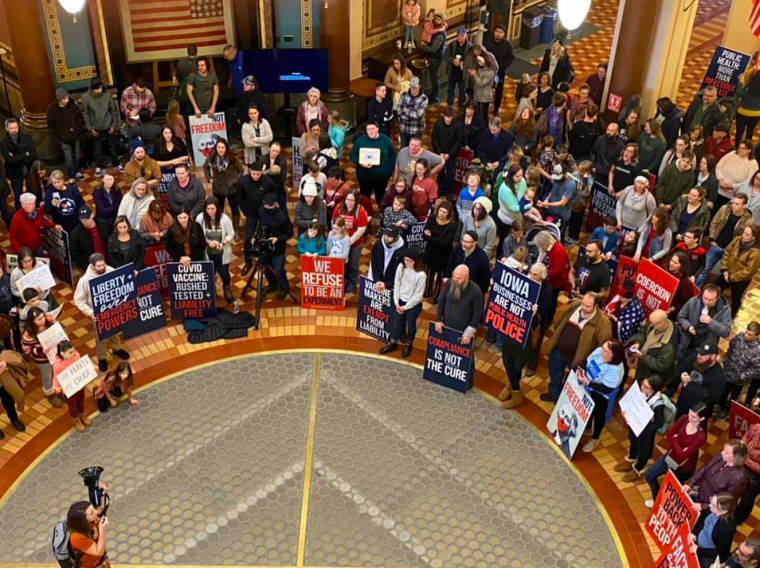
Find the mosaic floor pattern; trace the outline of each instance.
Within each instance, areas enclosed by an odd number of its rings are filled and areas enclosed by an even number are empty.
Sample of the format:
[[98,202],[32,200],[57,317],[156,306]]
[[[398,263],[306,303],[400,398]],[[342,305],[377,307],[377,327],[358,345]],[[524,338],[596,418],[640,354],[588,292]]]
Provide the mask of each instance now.
[[396,361],[347,354],[302,352],[243,357],[182,373],[142,391],[139,413],[121,406],[98,418],[98,428],[66,439],[39,462],[0,508],[0,562],[51,562],[48,531],[72,501],[87,494],[76,472],[83,466],[99,464],[106,468],[103,478],[111,490],[109,551],[112,561],[121,564],[305,566],[374,566],[604,568],[622,566],[616,543],[592,495],[541,433],[516,413],[507,413],[475,390],[463,396],[421,380],[419,369]]

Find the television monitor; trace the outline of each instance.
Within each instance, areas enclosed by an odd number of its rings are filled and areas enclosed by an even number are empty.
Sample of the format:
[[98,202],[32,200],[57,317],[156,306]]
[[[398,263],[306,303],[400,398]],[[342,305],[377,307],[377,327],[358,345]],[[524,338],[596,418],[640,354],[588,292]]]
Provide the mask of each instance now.
[[328,55],[326,49],[257,49],[245,52],[243,64],[245,75],[252,74],[257,78],[261,92],[270,94],[287,93],[304,93],[314,86],[324,93],[328,86]]

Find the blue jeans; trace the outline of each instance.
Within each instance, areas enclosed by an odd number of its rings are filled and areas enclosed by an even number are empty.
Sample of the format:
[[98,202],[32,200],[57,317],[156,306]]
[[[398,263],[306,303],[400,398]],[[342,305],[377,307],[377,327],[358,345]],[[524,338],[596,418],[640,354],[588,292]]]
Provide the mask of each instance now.
[[555,396],[559,396],[562,390],[564,375],[569,363],[556,349],[551,351],[548,361],[549,374],[550,380],[548,388],[549,393]]
[[415,30],[415,26],[405,26],[405,36],[404,43],[411,42],[415,41],[415,36],[414,32]]
[[267,275],[267,281],[270,286],[277,285],[282,289],[289,292],[289,284],[286,271],[285,270],[285,255],[273,255],[271,258],[272,262],[272,266],[277,282],[272,282],[269,272]]
[[715,266],[721,259],[725,250],[717,245],[713,245],[707,250],[705,262],[705,267],[695,280],[696,285],[701,288],[709,275]]
[[[659,478],[667,473],[668,468],[664,454],[648,468],[644,474],[644,478],[648,483],[652,493],[653,500],[656,498],[660,488]],[[693,472],[682,472],[680,469],[673,472],[681,483],[685,483],[691,476]]]
[[65,165],[69,178],[74,178],[79,171],[79,159],[80,145],[79,138],[72,143],[61,142],[61,147],[64,157]]
[[[417,329],[417,320],[422,308],[422,304],[420,303],[401,314],[397,314],[394,327],[391,338],[391,343],[397,343],[404,330],[406,329],[407,335],[407,343],[413,344]],[[402,307],[406,304],[402,299],[399,302]]]

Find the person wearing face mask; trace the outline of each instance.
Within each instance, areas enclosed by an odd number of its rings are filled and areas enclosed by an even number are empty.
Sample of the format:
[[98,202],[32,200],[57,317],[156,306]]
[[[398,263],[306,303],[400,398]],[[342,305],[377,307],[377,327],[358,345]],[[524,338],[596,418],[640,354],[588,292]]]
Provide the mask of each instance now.
[[724,117],[723,113],[718,102],[718,92],[716,86],[707,86],[701,93],[697,93],[682,119],[681,128],[681,132],[687,133],[694,125],[701,125],[703,129],[703,133],[705,137],[711,136],[715,125],[723,121]]
[[[106,264],[105,257],[102,253],[95,253],[90,256],[90,263],[84,274],[78,281],[74,295],[74,303],[80,311],[94,322],[95,316],[92,300],[90,293],[89,281],[115,270]],[[95,346],[100,372],[108,371],[107,352],[109,346],[116,357],[125,360],[130,359],[130,354],[122,347],[122,334],[118,333],[109,338],[97,341]]]
[[187,164],[178,164],[175,168],[175,178],[170,182],[167,193],[169,207],[172,215],[176,217],[181,210],[187,209],[194,219],[202,211],[206,196],[205,189],[202,183],[195,175],[191,173]]
[[50,176],[50,183],[46,189],[45,200],[45,208],[55,223],[59,225],[68,232],[72,231],[78,223],[77,213],[80,207],[84,205],[83,199],[76,185],[72,183],[66,185],[64,174],[58,170],[54,170]]
[[118,215],[126,217],[131,227],[139,227],[143,219],[147,214],[151,203],[156,198],[150,193],[146,180],[139,178],[132,183],[129,191],[123,198],[119,206]]
[[124,182],[131,185],[137,178],[143,178],[151,189],[157,188],[162,179],[161,169],[157,162],[147,154],[146,149],[140,145],[133,150],[131,159],[124,168]]
[[28,248],[41,257],[43,253],[41,232],[43,228],[54,228],[61,229],[62,227],[47,219],[44,207],[36,207],[36,197],[30,193],[24,193],[20,196],[21,208],[14,215],[11,221],[9,235],[12,249],[17,255],[22,248]]

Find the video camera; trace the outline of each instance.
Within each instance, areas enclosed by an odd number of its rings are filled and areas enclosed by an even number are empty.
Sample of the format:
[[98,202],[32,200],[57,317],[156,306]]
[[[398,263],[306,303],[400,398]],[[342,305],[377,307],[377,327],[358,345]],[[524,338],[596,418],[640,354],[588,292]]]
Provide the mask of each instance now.
[[105,517],[110,504],[110,499],[108,495],[100,486],[99,479],[104,469],[98,466],[84,468],[77,473],[83,478],[84,484],[88,489],[88,498],[91,505],[96,508],[104,507],[99,514],[100,517]]
[[254,235],[251,239],[251,254],[256,258],[264,261],[270,258],[272,253],[276,247],[276,243],[272,243],[269,239],[273,236],[269,227],[259,223],[256,231]]

